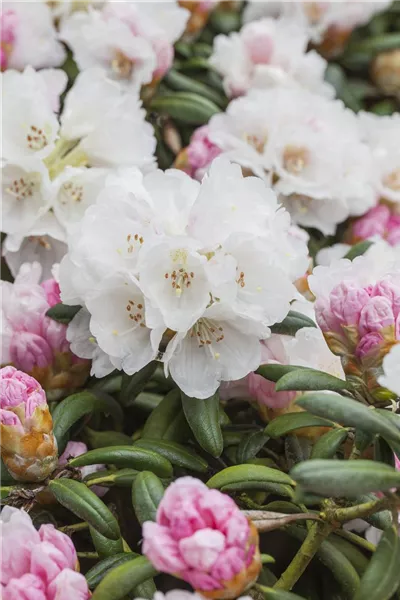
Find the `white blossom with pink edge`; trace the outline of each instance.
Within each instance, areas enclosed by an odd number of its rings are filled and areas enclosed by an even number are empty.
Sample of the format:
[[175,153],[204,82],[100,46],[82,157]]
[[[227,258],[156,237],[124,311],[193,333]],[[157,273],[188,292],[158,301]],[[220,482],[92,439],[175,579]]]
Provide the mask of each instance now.
[[276,19],[268,18],[246,24],[239,33],[232,33],[228,36],[219,34],[214,41],[214,49],[209,61],[222,76],[226,94],[230,97],[236,97],[244,94],[253,88],[264,89],[279,86],[300,86],[322,95],[333,98],[335,94],[333,87],[323,80],[327,62],[314,51],[307,52],[309,37],[305,28],[297,20],[284,18]]
[[67,43],[72,50],[76,61],[81,70],[96,66],[106,69],[109,76],[129,83],[135,87],[139,87],[163,76],[172,64],[174,53],[173,44],[183,33],[190,13],[185,9],[180,7],[176,1],[162,2],[137,2],[129,1],[123,2],[107,2],[101,10],[91,8],[86,12],[76,12],[63,20],[60,33],[61,39]]
[[13,2],[2,2],[0,13],[1,43],[1,70],[12,69],[22,70],[29,65],[36,69],[40,69],[48,67],[58,67],[63,63],[66,57],[66,52],[64,46],[58,39],[57,32],[53,22],[51,10],[44,2],[21,2],[15,1]]
[[0,524],[3,543],[1,591],[3,600],[25,600],[28,596],[30,600],[81,600],[89,600],[90,592],[85,577],[76,571],[79,565],[74,546],[70,538],[65,534],[59,531],[51,524],[41,525],[40,530],[36,530],[29,515],[22,510],[6,506],[2,509]]

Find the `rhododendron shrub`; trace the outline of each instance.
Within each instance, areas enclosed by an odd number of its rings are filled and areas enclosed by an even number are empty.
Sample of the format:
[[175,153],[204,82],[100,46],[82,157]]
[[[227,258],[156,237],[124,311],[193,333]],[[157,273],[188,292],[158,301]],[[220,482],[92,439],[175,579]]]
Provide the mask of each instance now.
[[36,0],[32,2],[3,2],[0,11],[0,56],[3,122],[1,151],[2,191],[1,249],[0,464],[1,596],[3,600],[394,600],[400,593],[400,108],[398,1],[255,2],[163,0]]

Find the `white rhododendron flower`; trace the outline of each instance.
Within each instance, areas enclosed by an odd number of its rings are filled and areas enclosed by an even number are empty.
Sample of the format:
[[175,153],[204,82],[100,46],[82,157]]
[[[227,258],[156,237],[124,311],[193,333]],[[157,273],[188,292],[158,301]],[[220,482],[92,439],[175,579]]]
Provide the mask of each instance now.
[[228,96],[240,96],[252,88],[264,89],[276,86],[287,86],[292,87],[298,85],[323,95],[333,97],[335,91],[328,83],[324,82],[324,74],[327,64],[325,60],[314,51],[307,52],[309,38],[306,30],[296,20],[283,18],[276,20],[271,18],[257,21],[245,25],[239,33],[234,32],[229,35],[218,35],[214,42],[214,52],[210,58],[210,62],[222,76],[225,90]]
[[208,127],[208,139],[230,158],[271,183],[280,200],[290,213],[295,223],[307,227],[314,227],[326,234],[334,233],[337,225],[348,217],[365,213],[376,202],[375,175],[369,148],[360,140],[356,116],[339,101],[329,100],[298,87],[292,90],[279,88],[265,91],[252,91],[246,96],[231,102],[226,113],[213,116]]
[[171,66],[174,54],[173,43],[183,34],[189,14],[187,10],[178,6],[176,1],[170,2],[107,2],[101,10],[91,8],[86,12],[80,11],[63,20],[61,28],[61,39],[69,45],[73,52],[75,60],[81,70],[96,66],[104,68],[110,76],[120,80],[129,82],[138,87],[162,76]]
[[379,116],[369,113],[361,112],[359,118],[361,135],[371,149],[374,167],[377,173],[378,187],[378,191],[381,197],[386,200],[397,204],[400,211],[400,146],[399,142],[400,136],[400,113],[394,113],[390,116]]
[[29,258],[26,249],[34,252],[46,271],[48,266],[60,260],[60,253],[66,249],[67,235],[81,219],[87,207],[94,203],[111,169],[125,165],[151,170],[154,166],[155,139],[152,126],[145,121],[145,114],[137,94],[132,91],[128,94],[118,82],[109,80],[101,69],[91,69],[79,75],[65,99],[62,113],[58,119],[59,97],[66,85],[65,74],[57,70],[45,70],[37,72],[28,66],[22,74],[12,70],[2,74],[4,123],[2,154],[2,186],[3,200],[2,231],[10,235],[5,244],[4,253],[13,273]]
[[311,39],[315,42],[320,42],[329,30],[351,32],[354,28],[365,24],[376,14],[385,10],[391,4],[390,0],[366,1],[352,0],[348,1],[338,0],[328,0],[313,2],[307,0],[296,2],[286,2],[282,0],[269,1],[257,0],[249,0],[244,12],[244,21],[248,22],[266,16],[276,16],[280,14],[285,14],[305,23],[310,33]]
[[[90,207],[69,238],[69,252],[60,265],[60,284],[64,303],[84,305],[90,314],[90,332],[99,348],[107,354],[114,366],[132,375],[153,359],[161,358],[174,379],[189,396],[208,397],[216,390],[221,380],[239,379],[258,367],[260,360],[259,339],[269,336],[269,326],[284,319],[297,292],[292,282],[305,273],[308,265],[306,242],[290,238],[290,218],[278,204],[275,196],[259,178],[243,177],[240,167],[218,158],[201,185],[180,171],[152,172],[144,176],[138,169],[122,170],[108,177],[95,205]],[[166,330],[169,343],[163,356],[160,344]],[[79,356],[79,346],[73,349]]]
[[392,349],[385,357],[383,361],[383,367],[384,375],[379,378],[379,383],[383,386],[387,388],[399,396],[400,396],[400,344],[396,344]]
[[57,32],[53,22],[51,10],[44,2],[15,1],[13,2],[2,2],[0,13],[0,20],[2,36],[1,55],[1,70],[12,69],[22,70],[28,65],[38,69],[48,67],[56,67],[61,65],[67,56],[62,43],[58,39]]

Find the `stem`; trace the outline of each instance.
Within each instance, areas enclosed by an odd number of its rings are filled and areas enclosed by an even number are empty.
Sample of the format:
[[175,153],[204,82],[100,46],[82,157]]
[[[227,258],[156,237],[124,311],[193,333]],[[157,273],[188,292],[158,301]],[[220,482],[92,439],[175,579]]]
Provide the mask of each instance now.
[[349,541],[355,545],[357,545],[361,548],[370,552],[374,552],[376,548],[375,545],[369,542],[364,538],[346,530],[342,529],[335,530],[335,534]]
[[333,511],[332,518],[334,521],[345,522],[359,518],[364,518],[391,507],[393,503],[390,498],[385,497],[380,499],[371,501],[347,508],[340,508]]
[[330,524],[326,523],[322,524],[316,523],[313,524],[308,533],[306,538],[292,561],[284,572],[274,586],[274,588],[287,590],[290,591],[304,572],[319,548],[324,539],[328,536],[332,528]]
[[101,477],[94,478],[88,481],[83,482],[89,487],[96,485],[100,485],[104,483],[113,483],[113,482],[115,478],[115,474],[114,473],[110,475],[101,476]]
[[66,535],[71,534],[77,531],[83,530],[88,528],[89,527],[88,523],[85,522],[64,526],[57,529],[62,532],[68,534]]

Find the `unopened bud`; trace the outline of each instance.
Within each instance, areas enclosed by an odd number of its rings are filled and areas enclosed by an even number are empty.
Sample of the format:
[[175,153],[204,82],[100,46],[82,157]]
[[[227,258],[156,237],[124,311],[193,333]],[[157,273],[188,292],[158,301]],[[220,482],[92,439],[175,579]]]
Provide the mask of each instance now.
[[400,49],[396,47],[396,49],[380,53],[373,61],[371,69],[371,75],[374,82],[385,94],[397,96],[400,99]]

